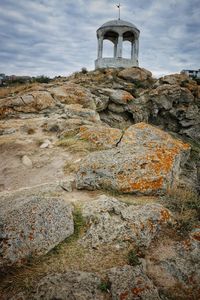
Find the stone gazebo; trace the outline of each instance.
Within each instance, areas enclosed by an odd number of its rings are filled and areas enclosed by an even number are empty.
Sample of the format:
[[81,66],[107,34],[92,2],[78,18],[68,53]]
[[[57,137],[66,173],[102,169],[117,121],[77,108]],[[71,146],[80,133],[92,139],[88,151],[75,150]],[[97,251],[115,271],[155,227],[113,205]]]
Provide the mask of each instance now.
[[[139,39],[140,32],[135,25],[129,22],[124,21],[119,19],[120,20],[115,20],[105,23],[97,30],[98,48],[98,57],[95,63],[95,69],[102,68],[108,68],[106,67],[117,68],[121,67],[125,68],[129,67],[138,66]],[[104,40],[109,40],[114,44],[113,57],[103,57],[103,44]],[[126,58],[123,58],[123,41],[127,41],[131,42],[131,52],[130,59]]]

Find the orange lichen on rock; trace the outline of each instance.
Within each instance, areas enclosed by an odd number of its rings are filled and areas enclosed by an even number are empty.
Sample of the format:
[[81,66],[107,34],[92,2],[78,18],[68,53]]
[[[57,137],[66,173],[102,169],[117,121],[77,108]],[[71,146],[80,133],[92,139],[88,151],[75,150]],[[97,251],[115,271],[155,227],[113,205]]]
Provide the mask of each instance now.
[[120,295],[120,300],[126,300],[129,294],[128,291],[125,292]]
[[[122,189],[123,192],[140,191],[146,191],[150,189],[152,190],[156,190],[162,187],[163,182],[163,178],[161,176],[159,179],[153,180],[141,179],[135,182],[131,182],[131,180],[129,180],[129,187]],[[119,181],[121,181],[119,177],[118,176]],[[127,180],[125,177],[124,180]]]
[[135,287],[135,289],[134,287],[131,291],[134,296],[139,296],[141,293],[142,292],[144,291],[144,288]]
[[129,93],[125,92],[124,93],[122,97],[122,98],[124,102],[124,103],[128,103],[129,101],[133,100],[134,97]]
[[161,209],[160,215],[161,213],[161,218],[160,223],[162,223],[168,221],[170,218],[171,217],[170,214],[169,210],[165,209],[163,209],[162,211]]
[[[118,146],[114,149],[94,154],[83,166],[86,170],[86,178],[80,178],[84,187],[84,180],[88,180],[89,177],[93,177],[89,184],[90,185],[94,183],[95,187],[111,188],[120,192],[129,193],[158,194],[164,193],[167,189],[177,183],[177,181],[181,172],[181,167],[187,159],[189,154],[190,146],[179,140],[175,139],[167,133],[151,125],[143,123],[139,123],[129,127],[125,132],[120,142],[116,144]],[[111,128],[105,128],[108,132],[108,136],[107,140],[104,138],[105,143],[109,143],[111,137],[113,137]],[[96,138],[96,136],[91,135],[91,137]]]

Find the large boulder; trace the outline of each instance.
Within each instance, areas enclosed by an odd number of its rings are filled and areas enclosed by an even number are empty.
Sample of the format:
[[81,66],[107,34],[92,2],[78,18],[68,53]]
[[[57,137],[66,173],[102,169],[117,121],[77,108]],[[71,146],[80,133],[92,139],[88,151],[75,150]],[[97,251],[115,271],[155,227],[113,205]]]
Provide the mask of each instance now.
[[74,230],[74,226],[72,212],[72,207],[63,200],[59,198],[54,198],[38,196],[24,196],[18,197],[6,195],[1,197],[0,202],[1,207],[0,218],[0,238],[1,236],[0,245],[0,267],[11,265],[15,263],[20,264],[24,262],[29,258],[45,254],[66,238],[73,234]]
[[174,85],[172,84],[184,85],[189,83],[195,85],[197,85],[197,83],[193,80],[186,74],[169,74],[171,75],[166,75],[160,78],[158,82],[157,81],[156,85],[163,84],[167,84]]
[[124,105],[133,100],[134,98],[130,93],[124,90],[118,89],[103,89],[102,91],[107,95],[109,96],[110,100],[117,104],[119,104]]
[[95,109],[96,106],[94,101],[94,97],[89,90],[77,84],[73,83],[67,83],[60,86],[56,86],[49,89],[49,90],[53,96],[56,100],[66,104],[79,104],[83,106],[84,108],[88,108]]
[[102,244],[123,243],[130,242],[135,245],[148,247],[153,239],[158,233],[160,228],[172,219],[169,210],[158,204],[136,205],[138,206],[128,205],[119,201],[116,199],[102,195],[96,200],[90,203],[85,204],[82,211],[83,215],[90,225],[90,226],[81,241],[85,245],[95,248]]
[[[143,120],[146,120],[148,114],[148,121],[156,125],[160,125],[164,128],[178,133],[182,135],[188,136],[191,138],[200,140],[200,120],[198,102],[192,93],[188,88],[182,87],[176,84],[164,84],[159,86],[155,89],[149,91],[139,97],[137,103],[141,103],[139,107],[140,114],[143,115]],[[138,105],[132,102],[129,106],[129,111],[133,113],[133,118],[139,114],[134,111],[138,109]]]
[[187,160],[190,148],[189,145],[173,138],[168,134],[157,128],[145,123],[139,123],[130,127],[126,130],[122,139],[117,148],[113,149],[96,152],[88,155],[82,162],[76,176],[76,184],[78,189],[86,188],[90,190],[99,189],[111,189],[120,192],[126,193],[157,194],[164,193],[169,188],[178,183],[181,168]]
[[118,76],[124,79],[125,80],[132,81],[130,82],[144,81],[150,78],[151,78],[152,74],[151,72],[143,68],[135,67],[131,67],[133,68],[127,68],[119,72]]

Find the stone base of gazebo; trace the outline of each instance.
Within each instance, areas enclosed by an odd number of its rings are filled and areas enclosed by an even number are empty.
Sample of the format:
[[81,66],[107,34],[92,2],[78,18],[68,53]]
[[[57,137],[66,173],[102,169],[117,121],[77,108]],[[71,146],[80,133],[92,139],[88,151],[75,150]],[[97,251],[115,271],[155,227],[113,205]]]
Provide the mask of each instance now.
[[104,68],[122,68],[137,67],[139,66],[138,61],[139,60],[135,60],[123,58],[113,58],[109,57],[111,58],[100,58],[96,60],[95,61],[95,69]]

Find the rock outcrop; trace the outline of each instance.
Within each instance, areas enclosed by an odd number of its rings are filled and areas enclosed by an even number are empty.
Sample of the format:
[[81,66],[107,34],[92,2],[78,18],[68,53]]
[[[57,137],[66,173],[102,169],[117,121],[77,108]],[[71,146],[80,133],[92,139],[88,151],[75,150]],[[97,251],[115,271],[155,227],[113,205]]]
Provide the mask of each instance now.
[[46,109],[50,109],[54,107],[56,103],[55,102],[51,95],[48,91],[33,91],[30,93],[21,95],[21,96],[6,98],[8,99],[0,99],[0,118],[4,118],[10,116],[14,116],[20,113],[20,112],[27,113],[34,112],[38,112],[42,111]]
[[137,81],[144,81],[152,77],[152,73],[149,71],[143,68],[135,67],[131,68],[128,68],[121,71],[120,71],[118,75],[122,78],[126,80],[134,82]]
[[[0,89],[0,202],[0,268],[3,274],[0,279],[0,298],[5,300],[54,299],[114,299],[118,300],[139,299],[168,299],[199,300],[200,267],[199,262],[200,240],[198,215],[199,211],[198,196],[193,192],[199,188],[200,170],[200,86],[198,80],[193,80],[182,74],[174,74],[155,79],[149,71],[137,67],[126,69],[105,69],[88,72],[75,73],[67,78],[58,78],[47,84],[39,84],[35,83],[8,87]],[[73,237],[61,244],[61,242],[74,233]],[[118,195],[118,200],[108,195]],[[45,255],[56,246],[55,251]]]
[[171,213],[161,205],[155,204],[150,204],[142,206],[138,205],[138,206],[128,205],[119,201],[114,198],[110,198],[105,196],[102,196],[97,200],[87,204],[83,208],[83,216],[87,219],[90,226],[85,235],[81,241],[84,245],[88,245],[94,249],[102,244],[113,244],[111,243],[122,244],[128,242],[134,245],[148,247],[153,239],[158,233],[161,227],[171,221]]
[[0,243],[0,267],[8,266],[16,263],[21,264],[31,257],[43,255],[48,252],[58,244],[69,236],[73,234],[74,230],[72,211],[71,205],[66,203],[63,199],[38,196],[23,197],[19,198],[14,195],[10,196],[1,196],[0,229],[1,240]]
[[84,158],[79,169],[76,177],[77,187],[79,189],[85,188],[90,190],[97,189],[111,189],[120,192],[126,193],[157,194],[162,193],[173,186],[178,183],[181,167],[187,159],[189,153],[190,147],[182,142],[173,138],[168,134],[159,129],[144,123],[139,123],[128,128],[125,132],[122,139],[117,148],[93,153]]

